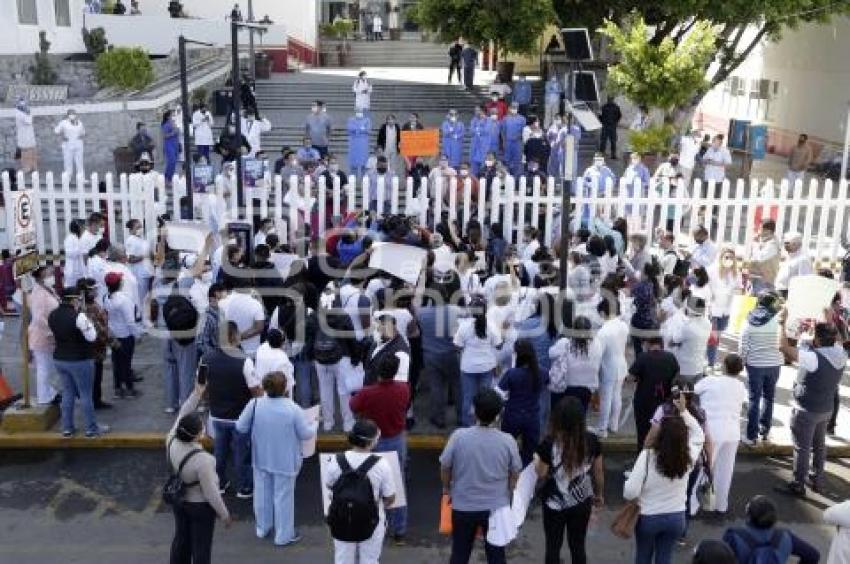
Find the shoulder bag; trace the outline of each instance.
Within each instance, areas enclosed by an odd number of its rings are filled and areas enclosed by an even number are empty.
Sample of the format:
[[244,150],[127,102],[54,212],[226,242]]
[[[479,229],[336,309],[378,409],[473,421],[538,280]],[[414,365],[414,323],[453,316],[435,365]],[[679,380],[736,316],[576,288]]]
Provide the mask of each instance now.
[[[640,515],[640,511],[639,496],[637,498],[627,501],[623,508],[618,512],[613,521],[611,527],[611,531],[617,536],[624,539],[629,539],[634,533],[636,525]],[[641,489],[641,493],[645,486],[648,475],[650,453],[647,450],[646,463],[646,469],[644,478]]]

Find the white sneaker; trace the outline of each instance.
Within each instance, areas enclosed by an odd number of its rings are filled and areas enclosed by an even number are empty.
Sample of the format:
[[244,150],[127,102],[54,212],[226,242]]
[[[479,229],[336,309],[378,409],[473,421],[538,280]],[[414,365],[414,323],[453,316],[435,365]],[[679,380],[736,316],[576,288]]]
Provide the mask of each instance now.
[[753,448],[757,445],[755,440],[751,440],[747,438],[743,437],[742,439],[741,437],[741,443],[751,448]]

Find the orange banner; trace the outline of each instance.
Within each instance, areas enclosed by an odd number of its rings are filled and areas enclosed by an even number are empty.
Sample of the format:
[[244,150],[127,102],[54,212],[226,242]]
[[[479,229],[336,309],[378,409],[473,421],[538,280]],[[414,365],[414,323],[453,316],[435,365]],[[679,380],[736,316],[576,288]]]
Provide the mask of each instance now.
[[408,131],[401,131],[400,147],[401,155],[407,157],[430,156],[438,156],[440,149],[440,131],[437,129],[426,129],[428,130]]

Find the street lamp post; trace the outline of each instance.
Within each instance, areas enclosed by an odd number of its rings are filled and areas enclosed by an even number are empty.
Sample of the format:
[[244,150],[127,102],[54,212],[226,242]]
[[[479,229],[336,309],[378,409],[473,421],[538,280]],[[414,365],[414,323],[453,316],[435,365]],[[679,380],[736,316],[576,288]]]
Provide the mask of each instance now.
[[[189,101],[187,67],[186,45],[190,43],[205,46],[211,46],[213,44],[187,39],[181,34],[178,39],[178,45],[180,76],[181,98],[181,108],[183,123],[183,135],[184,171],[188,211],[188,219],[194,219],[192,165],[190,157],[191,153],[190,148],[190,124]],[[179,217],[179,202],[176,212]]]
[[[250,56],[249,64],[250,74],[252,81],[256,81],[255,53],[254,36],[254,29],[249,29],[249,58]],[[248,0],[248,8],[247,13],[248,19],[248,23],[254,24],[253,4],[252,0]]]

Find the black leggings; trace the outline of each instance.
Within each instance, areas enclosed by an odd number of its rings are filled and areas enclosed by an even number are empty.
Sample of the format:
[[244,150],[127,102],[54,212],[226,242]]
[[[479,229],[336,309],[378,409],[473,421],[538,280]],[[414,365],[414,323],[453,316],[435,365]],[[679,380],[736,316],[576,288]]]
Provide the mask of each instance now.
[[563,543],[565,528],[567,535],[567,541],[570,552],[570,563],[575,564],[586,564],[587,560],[585,548],[585,540],[592,509],[592,498],[580,504],[562,511],[556,511],[543,504],[543,522],[545,537],[545,564],[557,564],[561,563],[560,554]]
[[216,514],[210,504],[206,502],[186,502],[173,506],[175,520],[175,535],[171,547],[170,564],[211,564],[211,551]]

